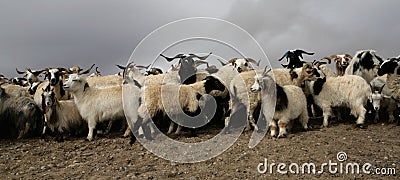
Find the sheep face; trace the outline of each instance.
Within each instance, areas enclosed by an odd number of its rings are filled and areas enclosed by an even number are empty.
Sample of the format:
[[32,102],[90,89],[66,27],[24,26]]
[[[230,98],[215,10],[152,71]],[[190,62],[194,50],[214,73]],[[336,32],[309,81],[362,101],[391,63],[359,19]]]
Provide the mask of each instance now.
[[28,90],[30,94],[30,95],[34,95],[38,87],[41,83],[42,82],[35,82],[31,84]]
[[75,92],[82,90],[84,91],[85,89],[88,85],[85,79],[81,76],[77,74],[71,74],[66,82],[64,83],[63,88],[68,91]]
[[262,76],[261,76],[257,74],[254,76],[254,80],[255,80],[253,85],[251,87],[251,91],[253,92],[257,92],[261,91],[262,87],[260,83],[261,79],[262,81]]
[[244,59],[235,59],[237,60],[232,63],[236,70],[240,73],[246,71],[248,71],[249,65],[249,64],[248,60]]
[[51,86],[55,86],[56,84],[60,82],[60,76],[62,76],[62,74],[60,70],[61,69],[55,68],[54,69],[50,69],[45,72],[45,74],[49,81]]
[[352,58],[350,55],[346,54],[342,55],[337,55],[335,59],[334,60],[334,61],[339,67],[346,68],[349,64]]
[[380,108],[381,101],[382,99],[382,94],[378,91],[374,91],[376,92],[372,93],[372,98],[371,96],[372,103],[374,110],[378,111]]
[[[42,95],[42,105],[46,107],[50,107],[54,104],[55,100],[55,94],[54,92],[50,90],[51,91],[44,91]],[[44,107],[43,109],[45,109]]]

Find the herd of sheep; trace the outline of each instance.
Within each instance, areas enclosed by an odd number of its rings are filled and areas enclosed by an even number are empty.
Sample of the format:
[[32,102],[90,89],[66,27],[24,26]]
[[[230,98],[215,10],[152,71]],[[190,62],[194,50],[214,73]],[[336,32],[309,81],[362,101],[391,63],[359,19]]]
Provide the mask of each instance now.
[[[388,122],[394,122],[400,102],[400,57],[384,60],[377,55],[374,50],[360,50],[353,56],[348,54],[327,56],[318,61],[306,62],[301,60],[302,54],[314,55],[302,50],[292,50],[286,52],[279,61],[286,57],[288,63],[281,68],[272,69],[260,67],[258,62],[250,58],[234,58],[226,62],[219,60],[222,66],[218,68],[214,65],[210,65],[206,60],[211,54],[200,56],[193,54],[179,54],[173,57],[161,56],[169,62],[176,62],[165,72],[158,68],[152,68],[131,63],[126,66],[117,65],[123,72],[113,75],[102,76],[96,66],[96,72],[88,76],[94,65],[85,71],[79,67],[68,68],[46,68],[42,70],[32,70],[28,68],[24,71],[15,70],[23,77],[8,79],[0,74],[0,138],[22,138],[40,136],[51,134],[61,142],[66,135],[81,135],[87,132],[87,140],[93,141],[100,124],[105,124],[107,133],[116,121],[121,121],[125,137],[131,137],[132,144],[137,136],[152,140],[159,132],[180,134],[183,127],[194,136],[196,129],[212,121],[228,129],[235,128],[230,118],[242,108],[246,108],[247,118],[246,129],[269,130],[271,137],[285,138],[297,119],[305,130],[311,128],[308,119],[323,115],[322,127],[328,127],[330,118],[334,117],[341,118],[350,114],[356,117],[356,126],[364,127],[367,114],[374,114],[371,118],[375,123],[382,119],[382,115],[388,114]],[[256,120],[264,117],[267,123],[263,128]],[[334,71],[327,64],[332,61],[336,64]],[[216,106],[211,108],[211,98]],[[199,67],[206,64],[206,68]],[[44,75],[44,82],[40,79]]]

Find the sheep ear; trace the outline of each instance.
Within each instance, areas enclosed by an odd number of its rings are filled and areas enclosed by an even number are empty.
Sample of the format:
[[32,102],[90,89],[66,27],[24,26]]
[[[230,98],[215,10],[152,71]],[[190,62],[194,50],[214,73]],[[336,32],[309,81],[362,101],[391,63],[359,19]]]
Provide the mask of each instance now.
[[382,92],[386,84],[385,84],[380,88],[379,93],[383,93]]
[[88,87],[89,89],[89,84],[87,83],[85,83],[84,88],[84,92]]

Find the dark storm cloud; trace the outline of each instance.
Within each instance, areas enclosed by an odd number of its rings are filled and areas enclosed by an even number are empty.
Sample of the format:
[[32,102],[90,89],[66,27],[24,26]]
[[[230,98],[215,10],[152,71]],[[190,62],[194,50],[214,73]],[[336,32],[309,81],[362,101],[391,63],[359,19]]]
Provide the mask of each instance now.
[[[12,0],[0,2],[0,56],[1,62],[0,73],[9,76],[15,76],[15,67],[22,69],[29,66],[35,69],[60,66],[67,67],[77,65],[88,67],[95,62],[105,74],[110,74],[118,71],[114,64],[125,64],[136,45],[150,32],[167,23],[179,19],[197,16],[215,17],[231,21],[248,31],[262,46],[271,61],[277,66],[275,60],[288,49],[299,48],[316,52],[316,56],[305,59],[319,58],[334,53],[348,53],[353,54],[358,49],[376,49],[380,55],[386,58],[400,54],[399,47],[400,38],[397,34],[400,30],[400,25],[396,18],[400,16],[400,12],[396,9],[400,4],[397,0],[376,1],[372,0],[362,1],[355,0],[323,1],[314,0],[296,1],[263,1],[259,0],[215,1],[185,1],[181,0],[165,1],[132,1],[116,0],[112,1],[94,0],[85,1],[77,0],[60,1],[46,0]],[[227,32],[222,29],[215,29],[215,33]],[[260,58],[258,54],[249,52],[256,59]],[[148,59],[143,59],[140,63],[147,64]],[[230,58],[226,53],[220,52],[226,58]],[[243,40],[244,45],[253,43]],[[205,47],[204,51],[210,51]],[[178,31],[174,33],[183,33]]]

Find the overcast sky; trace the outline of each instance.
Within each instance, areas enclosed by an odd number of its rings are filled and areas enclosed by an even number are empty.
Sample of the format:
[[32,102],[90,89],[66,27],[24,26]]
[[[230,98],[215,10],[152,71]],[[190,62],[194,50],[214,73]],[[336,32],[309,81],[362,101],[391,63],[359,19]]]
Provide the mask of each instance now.
[[[260,0],[204,0],[200,1],[180,0],[148,0],[144,1],[120,0],[0,0],[0,73],[10,77],[16,76],[15,68],[24,69],[28,67],[35,69],[41,69],[45,67],[70,67],[74,65],[78,65],[85,68],[94,63],[98,65],[103,74],[113,74],[118,72],[115,64],[126,64],[133,50],[144,37],[159,27],[176,20],[192,17],[210,17],[222,19],[234,23],[250,33],[261,46],[275,68],[280,66],[276,61],[287,50],[298,48],[317,53],[311,57],[305,57],[306,60],[318,59],[334,53],[347,53],[354,55],[355,51],[362,49],[377,49],[377,54],[384,58],[400,55],[400,29],[399,12],[400,0],[337,0],[333,1],[307,0],[296,1],[290,0],[276,0],[272,1]],[[180,52],[210,52],[225,59],[229,59],[239,55],[225,50],[217,45],[196,41],[165,50],[167,56]],[[211,28],[207,26],[204,31],[217,35],[224,35],[230,32],[225,28],[217,26]],[[258,54],[249,51],[245,54],[255,59],[265,59]],[[144,58],[134,62],[138,64],[148,64],[154,60]],[[254,49],[251,44],[244,40],[241,49]],[[175,35],[184,34],[189,28],[177,29]],[[190,26],[198,30],[203,29],[196,26]],[[154,57],[160,52],[156,50]],[[152,42],[158,45],[157,40]]]

